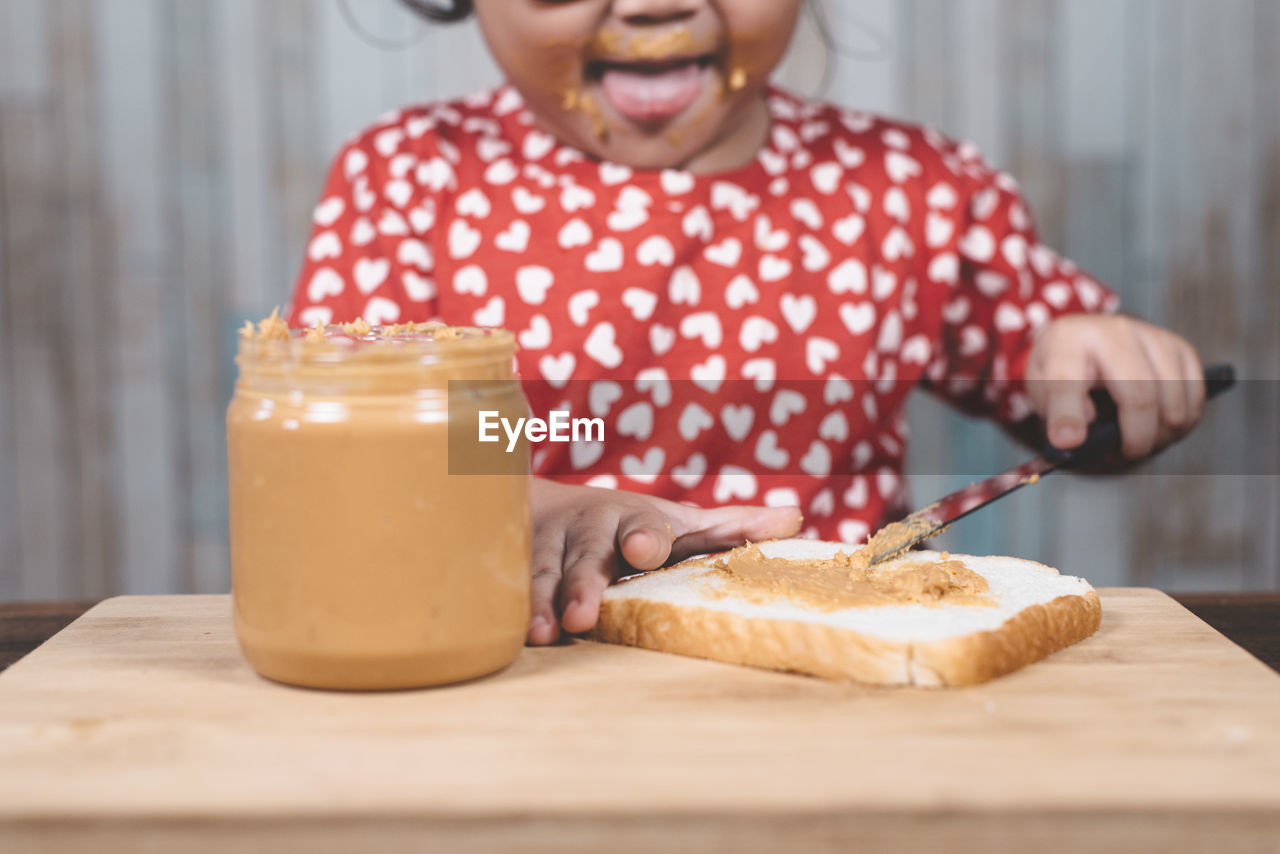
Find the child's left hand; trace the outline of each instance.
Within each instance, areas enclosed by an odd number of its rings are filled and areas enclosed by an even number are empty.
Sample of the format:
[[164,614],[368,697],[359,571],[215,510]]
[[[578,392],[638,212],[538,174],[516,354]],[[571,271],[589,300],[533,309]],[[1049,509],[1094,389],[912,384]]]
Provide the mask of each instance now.
[[1081,445],[1096,411],[1087,392],[1095,386],[1105,387],[1117,405],[1124,457],[1132,460],[1149,455],[1185,435],[1199,421],[1205,398],[1203,367],[1195,350],[1183,337],[1131,317],[1119,316],[1073,315],[1055,319],[1041,331],[1030,353],[1024,376],[1033,408],[1044,419],[1050,443],[1064,450]]

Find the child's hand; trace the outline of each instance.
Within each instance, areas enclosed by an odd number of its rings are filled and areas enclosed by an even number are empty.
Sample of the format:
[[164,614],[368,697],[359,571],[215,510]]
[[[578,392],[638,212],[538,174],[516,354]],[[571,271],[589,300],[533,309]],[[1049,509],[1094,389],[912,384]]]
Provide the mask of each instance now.
[[636,571],[652,570],[684,557],[736,547],[746,540],[763,540],[792,536],[799,531],[802,519],[799,508],[729,507],[702,509],[640,494],[588,487],[570,486],[536,478],[531,481],[533,506],[533,544],[532,619],[527,642],[538,645],[555,641],[562,625],[566,632],[583,632],[595,626],[603,591],[618,577]]
[[1125,316],[1072,315],[1057,319],[1044,328],[1034,344],[1026,368],[1027,389],[1034,409],[1045,420],[1049,441],[1061,449],[1073,449],[1082,443],[1095,413],[1088,391],[1099,384],[1109,392],[1117,406],[1124,457],[1131,459],[1141,458],[1171,443],[1189,431],[1199,419],[1205,399],[1203,369],[1197,353],[1188,342],[1174,333]]

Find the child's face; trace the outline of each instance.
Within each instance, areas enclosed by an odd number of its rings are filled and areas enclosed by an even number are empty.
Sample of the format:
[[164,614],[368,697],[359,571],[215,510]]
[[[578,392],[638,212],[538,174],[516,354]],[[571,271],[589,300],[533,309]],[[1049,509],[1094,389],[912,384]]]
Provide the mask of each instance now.
[[802,0],[475,0],[476,13],[492,53],[542,125],[567,143],[602,158],[641,168],[728,168],[755,150],[767,125],[760,96],[769,75],[782,58],[793,31]]

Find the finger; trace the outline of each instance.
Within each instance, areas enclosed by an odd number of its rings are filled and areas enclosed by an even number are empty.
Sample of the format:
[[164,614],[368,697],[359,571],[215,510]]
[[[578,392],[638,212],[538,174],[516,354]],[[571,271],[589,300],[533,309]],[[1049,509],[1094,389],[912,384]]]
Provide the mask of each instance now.
[[652,506],[644,506],[628,513],[620,520],[617,539],[618,550],[625,564],[639,571],[651,570],[662,566],[670,556],[671,547],[675,539],[670,521],[661,511]]
[[1033,405],[1044,419],[1047,439],[1056,447],[1070,449],[1079,446],[1086,439],[1088,424],[1093,414],[1093,406],[1088,391],[1096,377],[1091,365],[1089,350],[1078,339],[1066,341],[1053,347],[1041,356],[1039,369],[1027,379],[1027,391]]
[[534,645],[546,645],[554,642],[559,635],[559,626],[555,613],[555,602],[562,575],[562,565],[565,537],[564,529],[557,526],[552,530],[541,532],[535,539],[532,562],[531,605],[531,621],[527,636],[527,643]]
[[1081,379],[1063,379],[1053,380],[1045,392],[1045,418],[1047,439],[1056,447],[1069,450],[1077,447],[1083,443],[1087,435],[1088,424],[1093,414],[1093,405],[1088,394],[1091,382]]
[[1158,420],[1157,443],[1162,447],[1184,431],[1188,417],[1188,409],[1186,384],[1183,380],[1179,352],[1180,339],[1170,335],[1148,332],[1139,334],[1138,340],[1154,373],[1158,402]]
[[799,507],[751,507],[733,506],[696,511],[692,530],[677,539],[672,550],[676,558],[733,548],[747,541],[761,541],[794,536],[800,529],[803,519]]
[[584,525],[576,536],[571,534],[568,540],[564,565],[564,577],[560,587],[561,625],[565,632],[575,633],[587,631],[595,626],[603,592],[619,574],[619,561],[616,548],[616,523]]
[[1134,335],[1126,335],[1111,343],[1105,353],[1099,354],[1099,368],[1103,375],[1105,386],[1116,404],[1122,442],[1122,454],[1129,459],[1138,459],[1149,454],[1156,442],[1159,425],[1159,400],[1152,366]]
[[1186,379],[1187,405],[1189,415],[1188,430],[1200,420],[1206,400],[1206,386],[1204,378],[1204,368],[1201,360],[1195,348],[1184,342],[1179,352],[1179,357],[1181,368],[1181,376]]

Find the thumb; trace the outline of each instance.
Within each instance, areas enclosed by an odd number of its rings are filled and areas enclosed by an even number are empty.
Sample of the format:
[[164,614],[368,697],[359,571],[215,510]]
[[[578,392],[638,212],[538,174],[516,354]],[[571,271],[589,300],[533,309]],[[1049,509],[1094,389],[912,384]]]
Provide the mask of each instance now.
[[749,540],[760,541],[794,536],[800,529],[803,519],[799,507],[763,507],[731,506],[694,510],[691,528],[672,545],[673,557],[683,557],[734,548]]

